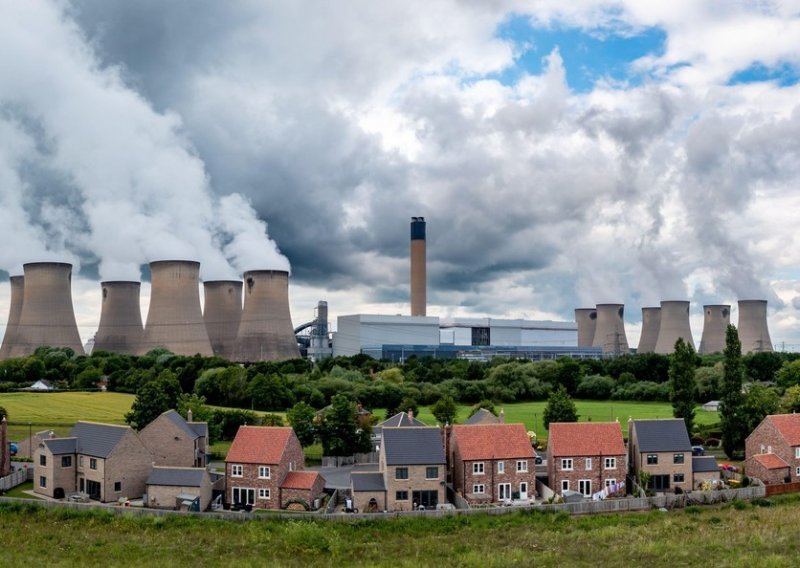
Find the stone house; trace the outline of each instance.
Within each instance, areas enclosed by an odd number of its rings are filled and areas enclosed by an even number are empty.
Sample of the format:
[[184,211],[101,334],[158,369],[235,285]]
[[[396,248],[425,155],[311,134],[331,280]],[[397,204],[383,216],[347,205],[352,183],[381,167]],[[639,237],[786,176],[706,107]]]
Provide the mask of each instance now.
[[502,410],[498,416],[497,416],[490,411],[480,407],[476,412],[465,421],[464,425],[496,424],[504,423],[504,413]]
[[193,422],[189,410],[189,420],[184,420],[182,416],[174,410],[168,410],[152,421],[139,432],[140,439],[152,454],[154,464],[161,466],[190,467],[205,467],[208,462],[207,454],[208,448],[208,426],[206,422]]
[[451,440],[454,490],[459,493],[470,503],[491,503],[515,500],[533,500],[536,495],[536,484],[535,453],[523,424],[488,423],[475,425],[457,425],[452,427]]
[[34,451],[34,490],[38,493],[55,498],[63,498],[77,492],[87,494],[92,499],[104,502],[118,501],[122,498],[139,498],[144,494],[146,481],[152,469],[152,456],[131,427],[125,426],[85,422],[77,422],[67,437],[44,439]]
[[[784,415],[768,415],[745,440],[746,471],[749,476],[759,478],[765,483],[800,482],[800,414],[786,414]],[[774,454],[775,458],[765,458],[756,456]],[[783,470],[788,467],[788,471]]]
[[371,439],[374,451],[379,452],[382,439],[382,432],[384,427],[424,427],[427,425],[416,418],[415,419],[413,411],[407,412],[400,412],[373,427],[371,433]]
[[441,434],[437,427],[385,427],[379,457],[379,471],[383,473],[386,490],[386,510],[391,511],[411,510],[423,507],[430,510],[446,502],[445,489],[445,471],[446,463]]
[[49,438],[54,437],[54,433],[50,430],[44,430],[34,433],[30,436],[18,442],[17,445],[18,450],[17,455],[18,458],[32,458],[33,453],[42,441]]
[[[575,491],[588,498],[608,487],[610,492],[625,482],[627,472],[626,451],[620,424],[616,422],[583,422],[581,423],[550,423],[549,428],[547,455],[547,465],[549,485],[553,491],[563,495],[567,491]],[[625,491],[617,488],[616,492]]]
[[180,510],[206,511],[212,499],[213,489],[213,480],[207,468],[154,466],[146,482],[147,507]]
[[692,458],[693,486],[694,489],[713,488],[715,484],[721,480],[721,471],[719,465],[713,456],[695,456]]
[[387,492],[384,472],[376,471],[355,471],[351,473],[351,494],[353,498],[353,507],[361,512],[379,512],[387,510]]
[[693,488],[692,449],[684,419],[658,419],[656,420],[629,420],[628,466],[629,472],[639,481],[641,472],[647,472],[650,476],[648,488],[660,492],[675,490],[689,491]]

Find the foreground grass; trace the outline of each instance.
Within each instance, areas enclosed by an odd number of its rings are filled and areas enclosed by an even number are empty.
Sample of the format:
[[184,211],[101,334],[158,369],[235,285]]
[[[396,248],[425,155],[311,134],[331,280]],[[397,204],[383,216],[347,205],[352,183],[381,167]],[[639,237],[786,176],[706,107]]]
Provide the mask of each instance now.
[[782,566],[795,564],[800,545],[800,501],[793,495],[770,507],[743,505],[662,513],[654,512],[572,518],[565,514],[521,513],[490,517],[485,515],[384,521],[334,522],[262,519],[246,522],[176,517],[132,517],[107,513],[40,509],[33,506],[0,503],[0,532],[3,536],[0,558],[2,565],[77,565],[87,563],[118,566],[130,565],[289,566],[362,565],[377,566],[695,566]]

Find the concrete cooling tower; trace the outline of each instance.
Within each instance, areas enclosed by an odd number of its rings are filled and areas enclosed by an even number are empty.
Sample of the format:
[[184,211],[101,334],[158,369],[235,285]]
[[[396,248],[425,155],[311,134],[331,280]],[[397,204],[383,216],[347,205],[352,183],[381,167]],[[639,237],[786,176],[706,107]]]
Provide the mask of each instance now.
[[627,354],[629,350],[627,339],[624,327],[624,304],[597,304],[596,309],[597,317],[596,322],[596,326],[592,347],[601,347],[604,353]]
[[642,330],[637,350],[637,353],[654,353],[658,338],[661,322],[661,307],[644,307],[642,310]]
[[9,350],[9,357],[21,357],[31,355],[39,346],[69,347],[79,354],[84,353],[74,314],[71,293],[71,283],[72,265],[67,263],[49,262],[37,262],[24,265],[24,281],[23,300],[15,339]]
[[156,347],[163,347],[178,355],[196,355],[211,356],[213,353],[203,318],[199,295],[199,263],[192,261],[180,261],[169,260],[150,262],[152,288],[147,320],[145,327],[143,344],[140,353],[144,353]]
[[16,335],[22,309],[24,294],[24,276],[10,276],[10,310],[5,333],[0,351],[0,359],[4,359],[8,358],[13,344],[16,340]]
[[242,282],[237,280],[204,281],[204,306],[203,317],[214,354],[231,360],[235,354],[235,345],[242,314]]
[[290,314],[288,291],[288,272],[273,270],[257,270],[244,272],[244,304],[238,332],[235,359],[242,362],[252,362],[268,360],[282,360],[300,357]]
[[727,326],[730,324],[730,317],[731,305],[704,305],[704,327],[698,352],[703,354],[720,353],[724,351]]
[[689,317],[690,304],[689,301],[661,301],[661,318],[658,337],[655,347],[655,352],[661,354],[670,354],[674,352],[674,347],[678,338],[682,338],[694,348],[694,344],[691,331]]
[[102,299],[100,320],[94,343],[93,352],[104,351],[135,356],[141,352],[144,332],[142,321],[140,305],[140,282],[134,281],[101,281]]
[[578,347],[592,347],[594,337],[596,328],[597,316],[597,312],[595,308],[579,308],[575,310],[575,319],[578,330]]
[[743,354],[751,352],[772,352],[773,348],[768,328],[767,319],[767,300],[740,300],[738,303],[739,308],[738,333]]

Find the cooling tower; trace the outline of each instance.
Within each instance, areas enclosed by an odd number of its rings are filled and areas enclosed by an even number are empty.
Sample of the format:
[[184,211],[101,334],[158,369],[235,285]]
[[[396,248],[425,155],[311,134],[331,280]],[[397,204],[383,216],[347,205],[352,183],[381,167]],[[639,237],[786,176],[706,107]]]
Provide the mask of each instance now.
[[577,324],[578,332],[578,347],[592,347],[597,321],[597,311],[593,308],[579,308],[575,310],[575,320]]
[[72,265],[67,263],[49,262],[37,262],[24,265],[24,283],[23,300],[15,339],[9,351],[9,357],[19,357],[31,355],[39,346],[65,347],[72,348],[78,355],[84,353],[74,314],[71,293],[71,283]]
[[134,281],[101,281],[102,299],[100,320],[94,343],[93,352],[104,351],[135,356],[141,352],[144,333],[140,307],[140,282]]
[[237,280],[224,280],[220,281],[204,281],[204,306],[203,317],[214,354],[231,360],[235,354],[235,345],[242,314],[242,282]]
[[151,262],[151,295],[141,354],[157,347],[163,347],[178,355],[190,356],[198,354],[210,357],[213,353],[202,315],[199,294],[199,263],[192,261],[176,261],[169,260]]
[[15,343],[17,331],[22,309],[24,294],[24,276],[10,276],[10,306],[8,319],[5,333],[0,351],[0,359],[4,359],[8,358],[13,344]]
[[284,360],[300,356],[291,319],[288,292],[288,272],[273,270],[257,270],[244,272],[244,305],[237,337],[236,360],[244,362],[251,362],[269,360]]
[[706,354],[713,353],[720,353],[724,351],[727,326],[730,324],[730,317],[731,305],[704,305],[704,327],[698,352]]
[[628,344],[624,326],[624,304],[598,304],[596,307],[597,318],[595,331],[592,346],[602,348],[604,353],[625,354],[629,352]]
[[642,310],[642,330],[637,350],[637,353],[651,353],[655,352],[656,344],[658,339],[661,322],[661,307],[644,307]]
[[655,352],[661,354],[670,354],[674,352],[674,347],[678,338],[682,338],[694,348],[694,344],[691,331],[689,318],[690,306],[689,301],[661,301],[661,318],[658,337],[655,347]]
[[426,316],[426,225],[424,217],[412,217],[411,227],[411,316]]
[[767,300],[740,300],[738,303],[739,308],[738,333],[741,344],[742,353],[755,352],[772,352],[773,348],[768,328],[767,319]]

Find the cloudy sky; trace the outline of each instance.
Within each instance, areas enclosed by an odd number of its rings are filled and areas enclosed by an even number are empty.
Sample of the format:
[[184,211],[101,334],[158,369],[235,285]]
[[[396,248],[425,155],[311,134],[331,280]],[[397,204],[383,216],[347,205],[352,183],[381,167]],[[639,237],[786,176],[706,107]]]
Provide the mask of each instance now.
[[[800,8],[798,0],[645,2],[473,0],[293,2],[162,0],[0,1],[0,269],[17,274],[28,260],[65,259],[80,267],[73,286],[81,336],[91,337],[99,319],[99,279],[140,279],[146,261],[174,257],[201,260],[204,278],[230,277],[252,267],[292,268],[292,311],[296,323],[311,319],[317,300],[328,299],[332,313],[408,313],[408,221],[419,214],[428,220],[429,314],[571,319],[574,307],[624,301],[630,342],[637,344],[641,308],[665,299],[692,299],[696,341],[702,329],[702,303],[735,303],[738,298],[768,298],[773,340],[800,350],[800,248],[796,228],[800,203]],[[0,311],[7,313],[8,283],[0,284]]]

